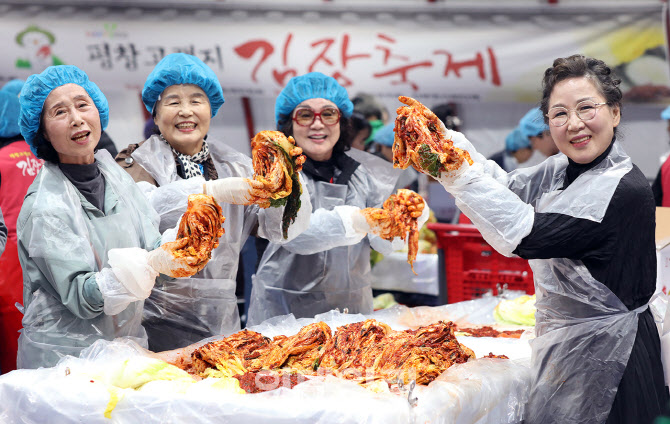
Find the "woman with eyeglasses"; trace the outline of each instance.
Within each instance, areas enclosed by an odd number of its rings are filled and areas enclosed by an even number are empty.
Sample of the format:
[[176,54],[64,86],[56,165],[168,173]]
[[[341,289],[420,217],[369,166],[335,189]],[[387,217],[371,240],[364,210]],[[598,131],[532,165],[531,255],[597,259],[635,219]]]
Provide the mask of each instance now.
[[440,182],[456,199],[458,207],[466,213],[492,246],[505,255],[517,255],[528,260],[533,270],[537,297],[536,338],[532,340],[532,383],[525,423],[651,423],[669,400],[664,380],[659,335],[648,305],[656,286],[655,217],[654,199],[647,179],[626,153],[618,136],[622,104],[621,81],[605,63],[597,59],[576,55],[557,59],[544,73],[541,109],[560,154],[552,156],[536,167],[516,170],[508,174],[483,158],[460,133],[452,133],[456,146],[468,150],[475,163],[462,166],[456,173],[441,176]]
[[[284,207],[262,209],[249,202],[255,185],[251,158],[220,141],[208,136],[211,121],[224,103],[222,88],[213,70],[197,57],[182,53],[173,53],[162,59],[147,78],[141,97],[159,131],[142,143],[131,145],[117,156],[117,160],[143,189],[145,194],[160,216],[160,232],[174,228],[187,207],[188,194],[203,193],[213,195],[222,208],[225,231],[205,268],[190,278],[168,279],[155,286],[145,305],[143,323],[149,336],[149,348],[154,351],[170,350],[186,346],[211,336],[234,333],[240,329],[240,319],[235,292],[240,252],[250,232],[281,244],[284,240],[282,230],[282,218]],[[303,189],[300,209],[295,220],[288,230],[287,241],[291,239],[309,224],[311,209],[307,187]]]
[[370,277],[370,246],[384,254],[394,250],[392,244],[375,235],[359,210],[368,207],[379,207],[392,192],[399,173],[388,162],[357,149],[351,149],[352,131],[350,120],[353,108],[347,92],[335,79],[317,72],[292,78],[277,98],[275,105],[275,119],[278,129],[288,136],[292,136],[307,158],[303,168],[303,176],[310,193],[313,210],[309,228],[289,243],[282,245],[269,243],[266,247],[257,242],[260,261],[254,278],[248,320],[249,325],[257,324],[271,317],[292,313],[296,317],[310,317],[337,308],[354,313],[372,313],[372,293]]

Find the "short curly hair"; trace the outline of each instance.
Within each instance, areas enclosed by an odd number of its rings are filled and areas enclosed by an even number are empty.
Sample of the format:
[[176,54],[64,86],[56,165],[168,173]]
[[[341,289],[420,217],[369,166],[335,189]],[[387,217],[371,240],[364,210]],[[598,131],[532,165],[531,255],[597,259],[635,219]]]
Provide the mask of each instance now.
[[[544,117],[545,123],[549,123],[547,115],[549,106],[549,98],[555,85],[562,81],[573,78],[585,77],[592,81],[597,90],[601,93],[606,100],[607,105],[611,107],[618,106],[621,114],[622,99],[623,95],[619,87],[621,80],[611,68],[606,63],[601,60],[581,55],[573,55],[568,57],[555,59],[552,66],[545,71],[542,84],[543,92],[540,108]],[[613,128],[615,137],[617,128]]]

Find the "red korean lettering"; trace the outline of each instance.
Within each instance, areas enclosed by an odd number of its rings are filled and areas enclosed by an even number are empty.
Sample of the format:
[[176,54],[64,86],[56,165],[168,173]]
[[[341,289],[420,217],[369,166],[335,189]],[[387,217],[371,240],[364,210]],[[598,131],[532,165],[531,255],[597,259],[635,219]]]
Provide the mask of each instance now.
[[[473,59],[459,61],[455,60],[453,55],[449,52],[445,50],[436,50],[433,54],[445,54],[447,61],[444,70],[443,76],[447,77],[452,73],[458,78],[462,77],[461,72],[463,69],[472,68],[476,69],[479,79],[486,81],[486,73],[484,57],[479,51]],[[491,80],[492,84],[498,86],[501,84],[500,77],[497,67],[497,61],[493,50],[489,47],[487,50],[490,68]]]
[[250,59],[257,51],[261,51],[261,58],[255,66],[252,71],[251,77],[252,81],[257,82],[257,73],[259,69],[268,58],[274,52],[274,48],[272,44],[265,40],[252,40],[254,41],[249,41],[234,48],[235,53],[245,59]]

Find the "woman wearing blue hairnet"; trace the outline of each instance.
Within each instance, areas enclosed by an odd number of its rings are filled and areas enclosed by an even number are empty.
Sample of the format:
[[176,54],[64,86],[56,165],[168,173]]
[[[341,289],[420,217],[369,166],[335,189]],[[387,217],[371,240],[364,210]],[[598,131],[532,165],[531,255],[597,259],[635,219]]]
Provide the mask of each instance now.
[[37,157],[46,162],[28,190],[17,223],[18,251],[23,272],[24,290],[24,314],[17,361],[19,369],[52,366],[64,355],[75,355],[97,340],[129,337],[146,347],[148,338],[141,324],[143,301],[149,294],[159,273],[169,275],[179,270],[193,274],[195,270],[185,259],[172,259],[172,255],[159,247],[161,239],[157,226],[157,216],[131,178],[119,168],[106,150],[96,151],[101,133],[108,123],[108,104],[103,94],[84,72],[73,66],[53,66],[38,75],[30,76],[21,90],[19,124],[22,135]]
[[[395,126],[395,122],[382,126],[374,135],[372,145],[368,151],[373,154],[384,159],[389,162],[393,162],[393,147],[395,136],[394,128]],[[421,175],[411,167],[410,167],[402,171],[395,185],[395,189],[409,189],[414,191],[418,191],[419,187],[418,177]]]
[[544,117],[541,110],[536,107],[527,112],[520,120],[518,127],[523,135],[528,139],[533,150],[541,153],[544,158],[552,156],[560,152],[553,139],[549,127],[544,121]]
[[529,160],[533,152],[530,141],[523,133],[518,126],[505,137],[505,149],[490,156],[489,159],[493,161],[501,167],[506,172],[510,172],[519,167],[520,165]]
[[[303,168],[305,184],[309,190],[314,211],[311,217],[309,228],[289,243],[282,245],[270,243],[263,253],[253,282],[248,322],[252,326],[270,317],[291,313],[297,317],[308,317],[337,308],[345,308],[354,313],[372,313],[372,293],[370,277],[370,246],[384,254],[393,251],[391,243],[374,234],[360,210],[367,207],[379,207],[392,192],[399,173],[388,162],[356,149],[350,149],[351,139],[350,117],[354,108],[346,91],[334,78],[315,72],[301,76],[292,78],[277,98],[275,105],[275,119],[278,128],[288,136],[292,136],[307,158]],[[428,210],[426,206],[423,219],[427,218]],[[384,229],[374,229],[383,234]]]
[[[142,94],[143,103],[152,114],[159,132],[140,144],[132,145],[117,156],[117,160],[136,180],[160,216],[160,231],[175,227],[181,215],[186,211],[188,194],[204,192],[213,195],[223,210],[225,232],[206,267],[192,278],[164,281],[156,285],[145,305],[144,324],[148,332],[150,349],[157,351],[179,348],[215,335],[230,334],[240,329],[240,321],[235,290],[240,251],[251,232],[278,243],[284,242],[281,227],[283,207],[262,209],[249,201],[253,190],[263,186],[250,179],[253,174],[251,158],[208,136],[210,122],[224,102],[222,88],[214,72],[197,57],[176,52],[162,59],[147,78]],[[295,221],[289,228],[288,241],[308,225],[311,209],[307,188],[303,186],[300,209]]]
[[668,401],[668,392],[664,382],[659,335],[649,304],[656,287],[655,218],[654,198],[645,176],[624,151],[617,132],[621,117],[621,82],[602,60],[575,55],[557,59],[544,73],[541,108],[560,153],[550,157],[537,166],[504,173],[490,161],[485,161],[461,133],[451,132],[455,145],[469,152],[475,163],[470,166],[466,163],[452,173],[442,174],[439,180],[494,248],[507,256],[516,255],[528,259],[533,271],[536,294],[536,338],[531,341],[531,390],[525,423],[651,423]]

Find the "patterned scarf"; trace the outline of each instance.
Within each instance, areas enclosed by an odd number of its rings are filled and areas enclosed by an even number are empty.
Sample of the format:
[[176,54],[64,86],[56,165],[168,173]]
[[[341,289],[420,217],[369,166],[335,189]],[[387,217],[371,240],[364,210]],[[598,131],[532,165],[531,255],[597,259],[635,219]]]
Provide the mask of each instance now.
[[173,152],[182,162],[184,169],[183,169],[186,179],[198,176],[202,176],[203,174],[201,166],[209,157],[209,150],[207,142],[203,140],[203,145],[201,151],[192,156],[190,155],[183,154],[177,151],[172,147],[171,148]]

